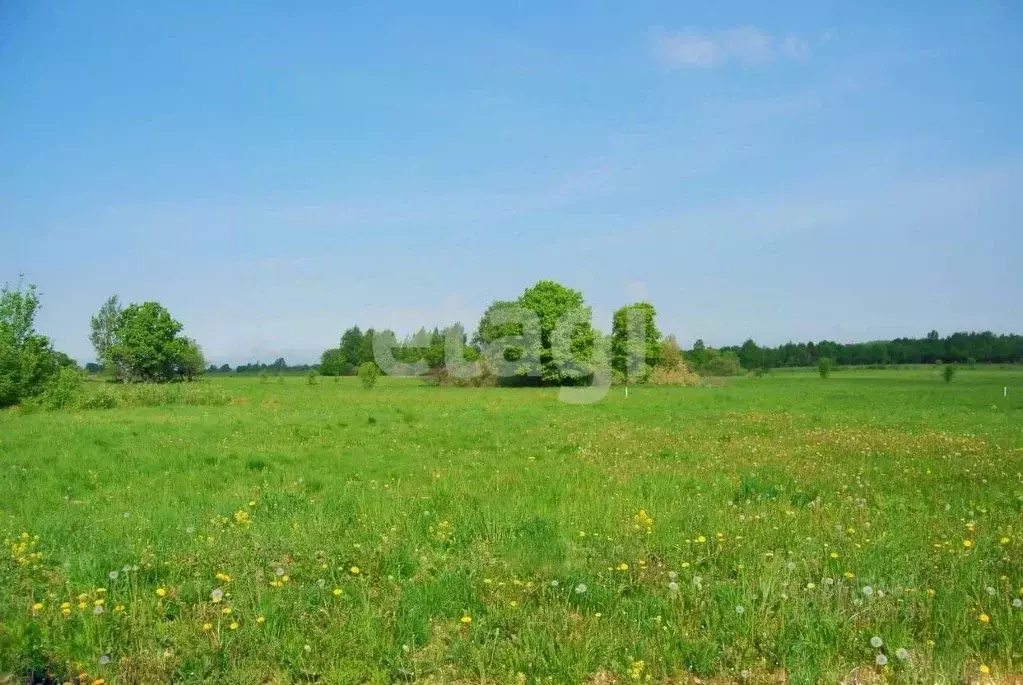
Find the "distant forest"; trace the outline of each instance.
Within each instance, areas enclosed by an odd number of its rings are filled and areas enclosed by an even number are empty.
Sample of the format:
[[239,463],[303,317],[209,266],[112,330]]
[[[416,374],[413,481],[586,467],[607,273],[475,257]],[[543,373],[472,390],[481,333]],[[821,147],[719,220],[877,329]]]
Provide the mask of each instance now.
[[[741,369],[745,370],[816,366],[821,358],[829,358],[836,366],[869,366],[946,363],[966,364],[985,363],[1023,363],[1023,335],[999,335],[989,332],[959,332],[943,338],[934,330],[925,337],[845,344],[831,341],[797,343],[791,342],[775,347],[760,346],[750,338],[740,346],[710,347],[698,339],[691,349],[684,350],[685,358],[693,369],[708,375],[730,375]],[[208,373],[269,374],[306,372],[316,370],[332,375],[353,374],[360,364],[372,359],[373,328],[363,332],[356,326],[347,330],[342,340],[343,355],[328,350],[320,364],[288,364],[282,357],[269,364],[258,362],[239,365],[236,369],[227,364],[209,366]],[[426,358],[432,367],[443,363],[443,329],[422,330],[406,339],[395,353],[397,359]],[[479,354],[478,343],[466,345],[466,356],[472,360]],[[424,345],[424,338],[431,341]]]
[[[821,358],[829,358],[838,366],[952,363],[962,364],[985,363],[1023,363],[1023,335],[997,335],[991,332],[958,332],[943,338],[935,331],[931,331],[925,338],[900,338],[888,341],[845,344],[829,341],[784,344],[777,347],[760,347],[751,338],[739,346],[721,348],[721,352],[735,354],[744,369],[815,366]],[[698,368],[704,349],[703,342],[698,340],[692,350],[687,351],[686,357]]]

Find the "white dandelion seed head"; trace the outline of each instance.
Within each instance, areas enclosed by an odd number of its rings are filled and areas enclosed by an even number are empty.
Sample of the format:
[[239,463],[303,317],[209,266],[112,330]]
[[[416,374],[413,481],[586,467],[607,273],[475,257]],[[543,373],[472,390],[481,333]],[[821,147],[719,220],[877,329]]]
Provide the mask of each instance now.
[[111,660],[110,656],[106,654],[99,656],[99,663],[101,666],[109,664]]
[[280,577],[285,575],[285,569],[282,567],[278,567],[275,571],[276,575]]
[[1015,598],[1012,602],[1012,606],[1015,608],[1020,609],[1018,608],[1023,608],[1023,599],[1017,598]]
[[879,654],[876,656],[875,663],[879,666],[885,666],[888,662],[887,656],[883,654]]
[[550,584],[553,587],[558,587],[559,585],[559,581],[555,579],[556,580],[552,580]]
[[669,579],[673,581],[677,579],[678,575],[675,571],[670,571],[668,574]]
[[224,596],[224,591],[220,588],[215,588],[211,593],[211,598],[214,602],[218,602],[222,600]]
[[325,579],[322,579],[322,578],[317,580],[317,584],[320,589],[321,587],[321,589],[325,587]]
[[874,591],[872,587],[868,585],[862,588],[862,592],[865,596],[870,597],[873,595]]
[[108,576],[111,581],[115,581],[117,580],[119,576],[119,572],[116,570],[109,572]]
[[878,636],[873,636],[870,640],[871,646],[876,649],[882,647],[884,643],[882,639]]
[[668,587],[671,592],[678,592],[679,588],[680,587],[678,583],[674,581],[670,582],[669,581]]
[[904,648],[898,648],[895,653],[897,658],[904,661],[909,658],[909,652]]
[[92,613],[97,616],[98,616],[104,613],[104,607],[101,605],[96,605],[98,606],[94,606]]
[[751,673],[748,669],[743,669],[740,673],[740,678],[743,680],[747,680],[751,677]]
[[996,588],[988,586],[985,591],[989,594],[987,595],[993,596],[997,594]]
[[787,562],[787,567],[789,571],[795,570],[796,566],[795,562],[791,561]]
[[191,526],[190,526],[186,528],[186,532],[189,536],[190,535],[194,534],[195,530],[195,528]]
[[124,512],[122,516],[126,519],[130,518],[130,512]]
[[140,568],[136,565],[132,565],[130,570],[133,572],[137,572],[139,569]]
[[830,578],[827,578],[823,579],[823,583],[828,586],[830,586],[834,584],[834,579]]
[[585,583],[580,583],[575,586],[574,590],[576,594],[583,594],[587,592],[588,588]]
[[735,612],[740,615],[741,615],[745,612],[745,608],[741,605],[737,605],[735,608]]

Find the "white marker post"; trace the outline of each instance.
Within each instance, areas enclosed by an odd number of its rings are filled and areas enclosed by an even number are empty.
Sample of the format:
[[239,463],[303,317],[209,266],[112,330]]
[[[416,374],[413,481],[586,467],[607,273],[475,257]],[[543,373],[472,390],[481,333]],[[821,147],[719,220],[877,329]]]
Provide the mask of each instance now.
[[1007,386],[1004,386],[1003,389],[1003,397],[1007,397]]

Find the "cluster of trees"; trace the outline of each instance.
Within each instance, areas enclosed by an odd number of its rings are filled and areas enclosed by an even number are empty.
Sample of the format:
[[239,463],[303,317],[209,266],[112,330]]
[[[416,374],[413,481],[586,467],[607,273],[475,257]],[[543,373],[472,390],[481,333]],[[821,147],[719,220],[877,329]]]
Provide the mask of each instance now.
[[[931,331],[925,338],[900,338],[888,341],[846,344],[824,340],[819,342],[795,343],[790,342],[777,347],[761,347],[749,338],[741,346],[721,348],[721,354],[732,355],[743,369],[816,366],[825,358],[840,366],[904,364],[960,363],[964,364],[983,363],[1014,363],[1023,361],[1023,335],[999,335],[989,332],[958,332],[944,338],[940,337],[937,331]],[[696,360],[704,346],[700,340],[688,354],[698,369]]]
[[193,380],[205,372],[205,360],[198,344],[181,333],[183,327],[161,304],[154,302],[134,303],[122,308],[118,296],[114,295],[107,300],[91,321],[90,339],[102,368],[120,380],[131,382],[165,382],[175,380]]
[[54,350],[50,340],[34,330],[35,318],[41,302],[35,287],[20,284],[15,289],[6,284],[0,289],[0,408],[14,405],[42,395],[50,385],[56,381],[64,369],[77,374],[77,364],[65,354]]
[[[269,364],[258,362],[238,365],[234,370],[235,373],[242,374],[255,374],[268,373],[274,375],[278,375],[286,373],[301,373],[310,371],[315,369],[314,365],[305,364],[289,365],[283,357],[279,357],[273,363]],[[211,373],[230,373],[233,371],[228,363],[218,367],[211,366],[207,371]]]
[[[656,325],[656,311],[652,304],[643,302],[625,306],[615,313],[610,337],[592,327],[592,309],[586,305],[582,293],[546,279],[525,290],[516,300],[497,300],[487,308],[470,340],[461,323],[429,331],[425,328],[399,341],[391,330],[349,328],[342,336],[338,347],[324,351],[318,368],[323,375],[350,375],[366,364],[378,364],[385,373],[418,374],[426,373],[449,374],[455,365],[460,373],[493,377],[512,384],[570,385],[589,383],[596,373],[611,372],[618,381],[646,382],[662,363],[664,342]],[[676,341],[670,338],[666,359],[674,370],[685,363]]]

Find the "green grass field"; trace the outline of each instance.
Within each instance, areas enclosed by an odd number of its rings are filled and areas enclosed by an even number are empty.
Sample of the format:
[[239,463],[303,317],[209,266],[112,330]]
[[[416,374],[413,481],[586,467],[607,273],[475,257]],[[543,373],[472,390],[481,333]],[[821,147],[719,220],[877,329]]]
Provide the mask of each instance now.
[[825,382],[809,371],[733,380],[722,387],[614,389],[601,403],[579,406],[559,403],[556,389],[440,389],[394,378],[366,391],[354,380],[209,379],[234,399],[227,405],[0,414],[0,643],[0,675],[50,671],[73,682],[140,683],[568,683],[687,682],[694,677],[753,682],[956,682],[1023,673],[1023,566],[1023,371],[990,369],[962,370],[950,385],[928,370],[838,372]]

